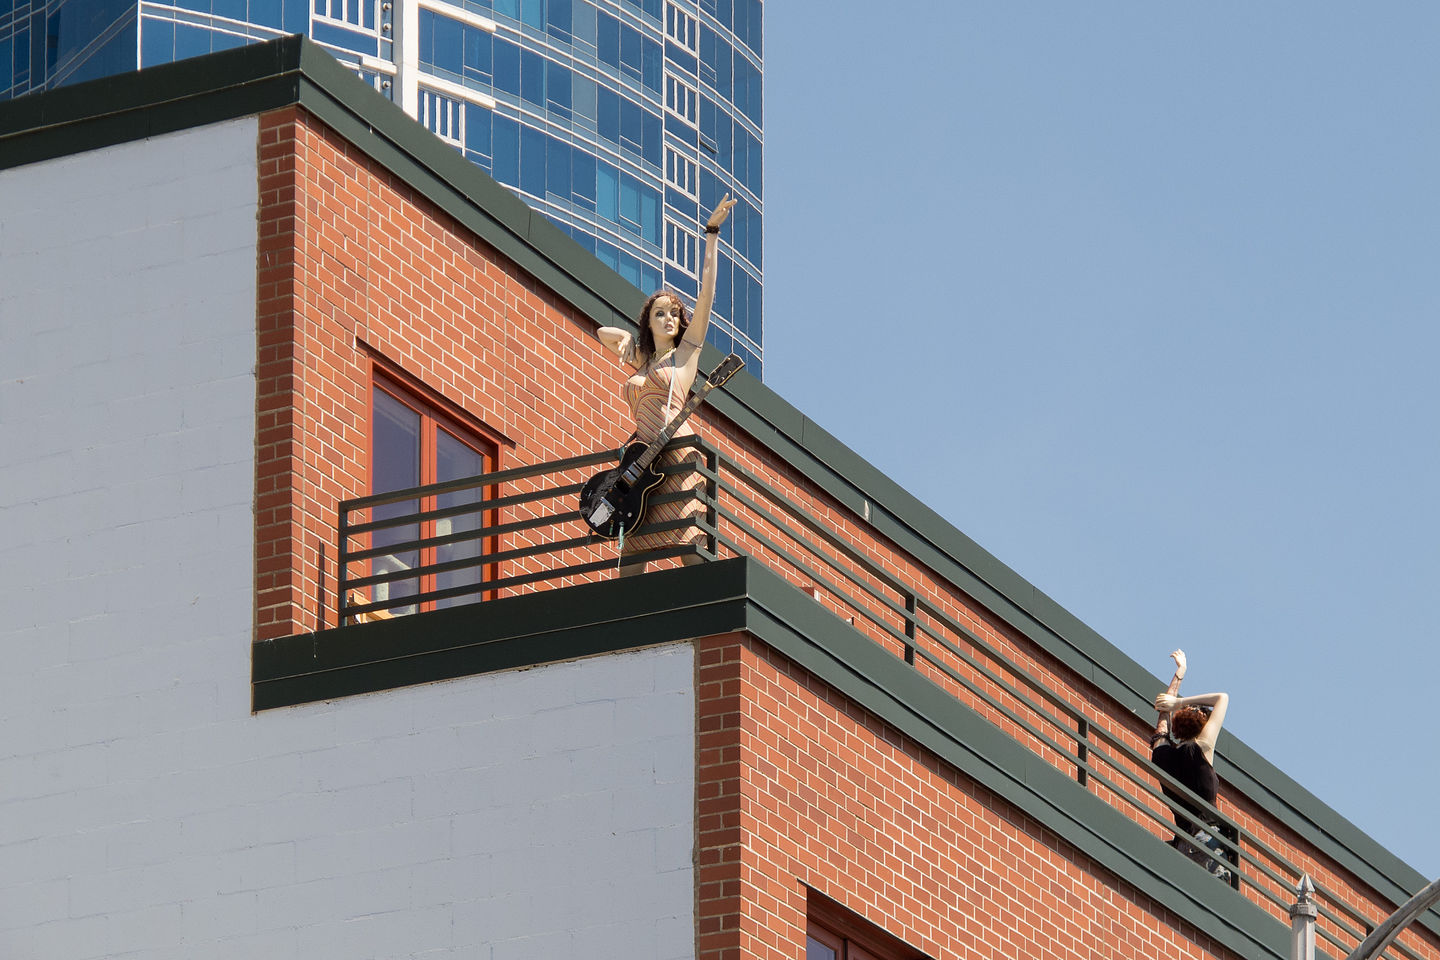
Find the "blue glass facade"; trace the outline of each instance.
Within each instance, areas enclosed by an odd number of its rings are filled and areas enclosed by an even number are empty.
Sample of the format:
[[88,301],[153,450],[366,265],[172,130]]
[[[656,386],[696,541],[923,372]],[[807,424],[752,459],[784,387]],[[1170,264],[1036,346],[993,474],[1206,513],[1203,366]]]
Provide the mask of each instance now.
[[701,220],[726,192],[739,199],[722,240],[712,339],[720,348],[741,353],[757,376],[763,371],[763,3],[759,0],[15,0],[0,17],[0,99],[291,33],[306,33],[563,228],[642,291],[668,285],[694,298],[698,285]]

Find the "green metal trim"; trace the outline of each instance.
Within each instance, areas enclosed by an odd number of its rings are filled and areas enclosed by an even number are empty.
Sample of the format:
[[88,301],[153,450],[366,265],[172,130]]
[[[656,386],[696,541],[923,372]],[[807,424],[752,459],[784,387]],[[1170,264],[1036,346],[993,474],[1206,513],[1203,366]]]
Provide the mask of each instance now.
[[252,708],[258,711],[678,641],[740,629],[744,623],[745,560],[733,560],[661,571],[640,577],[585,584],[419,614],[253,643],[252,649]]
[[0,170],[259,113],[295,102],[298,88],[301,46],[299,38],[292,37],[83,83],[0,103]]

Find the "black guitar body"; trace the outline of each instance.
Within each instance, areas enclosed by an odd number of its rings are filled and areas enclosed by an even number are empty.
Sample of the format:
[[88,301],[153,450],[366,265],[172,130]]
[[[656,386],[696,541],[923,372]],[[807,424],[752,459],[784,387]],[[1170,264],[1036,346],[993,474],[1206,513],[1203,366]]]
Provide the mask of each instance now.
[[643,523],[649,493],[663,481],[665,475],[656,471],[653,465],[677,430],[702,402],[711,390],[722,385],[744,366],[744,360],[732,353],[707,377],[704,386],[694,393],[681,409],[651,443],[635,442],[626,448],[617,467],[593,476],[582,488],[579,498],[579,512],[582,520],[595,535],[607,539],[616,539],[625,531],[633,531]]
[[595,475],[584,485],[579,496],[579,511],[582,519],[593,533],[605,539],[615,539],[620,535],[622,527],[626,531],[633,531],[642,523],[651,491],[663,481],[664,475],[649,467],[638,470],[638,479],[632,482],[625,480],[625,474],[648,449],[648,444],[637,441],[626,448],[617,467]]

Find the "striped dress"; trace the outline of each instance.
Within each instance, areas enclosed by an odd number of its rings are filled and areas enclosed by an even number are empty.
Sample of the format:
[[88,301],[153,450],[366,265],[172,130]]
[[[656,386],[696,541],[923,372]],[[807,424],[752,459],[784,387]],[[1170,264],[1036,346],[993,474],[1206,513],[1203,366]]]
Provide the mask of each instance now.
[[[637,440],[648,443],[655,439],[685,403],[688,394],[675,382],[677,375],[673,350],[647,371],[643,368],[625,382],[621,392],[635,417]],[[649,493],[647,512],[641,526],[665,521],[697,517],[703,513],[703,503],[698,499],[662,504],[654,503],[659,497],[682,491],[698,491],[705,479],[697,473],[682,473],[669,476]],[[685,528],[625,538],[622,556],[665,547],[702,541],[703,535],[699,530]],[[698,449],[668,450],[651,465],[657,471],[674,464],[691,463],[698,466],[702,462]],[[676,432],[676,439],[695,434],[687,420]]]

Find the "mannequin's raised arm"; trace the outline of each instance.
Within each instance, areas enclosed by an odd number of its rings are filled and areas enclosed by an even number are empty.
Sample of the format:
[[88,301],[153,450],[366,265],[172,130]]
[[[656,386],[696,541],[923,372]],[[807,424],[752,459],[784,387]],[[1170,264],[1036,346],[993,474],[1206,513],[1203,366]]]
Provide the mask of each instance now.
[[698,367],[698,354],[704,342],[714,298],[718,265],[718,233],[737,201],[733,200],[726,193],[709,217],[705,230],[705,244],[700,288],[694,313],[690,320],[680,346],[692,348],[680,363],[688,363],[693,358],[693,365]]

